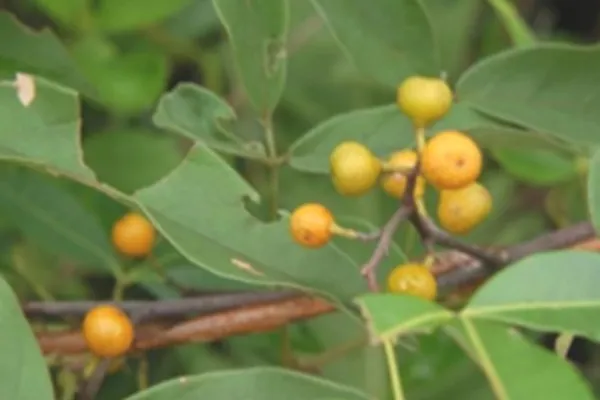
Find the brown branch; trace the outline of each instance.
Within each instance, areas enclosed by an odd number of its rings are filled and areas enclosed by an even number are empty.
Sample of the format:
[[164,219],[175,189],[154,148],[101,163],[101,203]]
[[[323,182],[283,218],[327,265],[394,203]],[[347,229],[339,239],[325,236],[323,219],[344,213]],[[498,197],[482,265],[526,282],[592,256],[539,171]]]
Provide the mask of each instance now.
[[[567,248],[577,248],[597,251],[598,247],[581,247],[584,243],[588,246],[593,243],[597,246],[598,240],[592,240],[596,235],[590,222],[582,222],[568,227],[544,234],[530,241],[507,247],[502,250],[504,262],[497,267],[502,268],[534,253]],[[483,260],[470,254],[454,250],[438,256],[443,267],[437,267],[436,273],[439,287],[447,291],[489,276],[490,270]],[[448,261],[443,259],[449,257]]]
[[181,318],[191,314],[198,315],[216,312],[241,306],[274,301],[297,297],[299,292],[291,291],[268,291],[266,292],[241,292],[212,294],[189,298],[155,301],[128,301],[118,302],[106,301],[102,302],[94,301],[64,301],[42,302],[29,302],[22,305],[24,313],[29,317],[82,317],[92,308],[100,304],[113,304],[132,316],[136,316],[136,321],[141,322],[153,319],[167,318]]
[[[254,305],[225,311],[195,318],[173,325],[162,323],[142,324],[136,327],[136,335],[131,351],[159,348],[183,343],[198,342],[209,342],[236,335],[269,331],[295,321],[312,317],[334,311],[334,306],[322,300],[306,296],[298,296],[294,298],[275,301],[265,304]],[[43,354],[76,354],[86,352],[87,348],[83,337],[79,329],[59,332],[35,332]]]

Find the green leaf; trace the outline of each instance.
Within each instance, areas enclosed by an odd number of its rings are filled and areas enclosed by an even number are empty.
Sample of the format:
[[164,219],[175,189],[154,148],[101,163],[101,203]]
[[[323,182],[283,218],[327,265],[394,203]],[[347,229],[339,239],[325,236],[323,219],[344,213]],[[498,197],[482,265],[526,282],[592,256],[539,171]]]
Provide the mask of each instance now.
[[493,156],[502,166],[505,170],[517,178],[531,184],[543,186],[550,186],[567,181],[573,178],[577,175],[577,169],[574,160],[566,157],[562,154],[544,149],[518,149],[492,149]]
[[589,213],[591,217],[591,221],[597,233],[600,233],[600,149],[593,154],[589,164],[589,170],[587,182],[588,202]]
[[85,267],[98,271],[112,270],[117,273],[120,268],[115,256],[107,234],[93,215],[88,211],[69,193],[58,187],[51,178],[21,167],[14,167],[1,163],[0,168],[0,212],[22,231],[26,237],[55,254],[65,256],[82,263]]
[[509,0],[488,0],[498,17],[502,22],[512,41],[517,47],[528,47],[534,45],[537,40],[533,31],[519,14],[517,7]]
[[562,44],[539,44],[532,48],[505,51],[479,62],[466,71],[457,84],[457,96],[461,102],[466,102],[474,108],[492,116],[517,124],[536,131],[553,135],[567,141],[583,144],[599,144],[600,138],[596,133],[600,128],[600,114],[596,112],[600,106],[600,96],[596,96],[595,88],[592,83],[600,80],[600,46],[573,46]]
[[313,0],[312,2],[319,13],[326,22],[343,50],[359,69],[378,82],[394,88],[409,76],[417,74],[435,76],[440,74],[438,56],[429,21],[419,1],[415,0],[389,0],[379,1],[376,6],[362,0]]
[[97,89],[101,104],[109,108],[115,113],[127,115],[136,114],[147,109],[153,105],[163,91],[166,84],[169,72],[169,66],[168,57],[161,50],[141,45],[120,51],[114,44],[101,37],[95,36],[84,36],[76,41],[71,47],[72,53],[89,80],[94,84]]
[[514,329],[502,325],[484,321],[475,321],[464,318],[460,318],[452,327],[448,327],[447,331],[467,352],[478,363],[485,374],[497,399],[525,399],[536,398],[552,400],[561,400],[569,398],[578,399],[594,399],[585,381],[573,366],[566,361],[547,350],[532,344]]
[[16,297],[8,284],[0,276],[0,327],[4,339],[0,343],[0,350],[3,355],[0,365],[0,398],[20,400],[54,400],[54,393],[49,374],[38,344],[23,314]]
[[139,130],[132,130],[97,132],[85,139],[83,146],[86,164],[95,171],[99,180],[106,182],[120,191],[129,193],[153,183],[177,166],[184,156],[178,146],[177,140],[151,131]]
[[11,82],[0,82],[0,118],[3,122],[5,128],[0,136],[0,159],[37,164],[51,167],[53,171],[67,174],[78,178],[90,180],[94,179],[93,172],[82,163],[78,132],[80,124],[78,101],[76,93],[68,89],[61,88],[40,78],[35,78],[36,96],[33,102],[27,108],[20,103]]
[[188,154],[187,158],[169,175],[154,185],[137,192],[134,197],[155,224],[174,247],[196,265],[206,268],[223,277],[261,284],[282,284],[313,289],[344,299],[348,299],[364,291],[366,287],[356,265],[348,256],[331,244],[317,250],[305,249],[294,242],[289,232],[288,213],[280,213],[280,220],[272,223],[264,223],[254,218],[244,207],[245,198],[255,202],[259,200],[255,191],[228,165],[218,156],[207,148],[197,144]]
[[600,254],[584,251],[566,250],[535,254],[513,264],[495,275],[473,295],[466,308],[461,311],[461,315],[473,319],[487,319],[525,326],[536,330],[569,332],[600,341],[600,328],[596,322],[600,317],[600,295],[596,283],[600,276]]
[[32,2],[38,6],[54,20],[59,22],[68,26],[79,26],[86,22],[86,18],[89,12],[89,0],[33,0]]
[[367,321],[373,341],[385,341],[404,334],[430,330],[452,319],[455,314],[434,303],[414,296],[391,294],[368,294],[360,297],[356,300],[363,316]]
[[214,149],[226,153],[251,158],[264,158],[265,154],[264,148],[260,142],[245,142],[238,136],[232,133],[227,123],[233,122],[236,118],[235,111],[222,99],[213,93],[197,85],[188,83],[180,83],[170,92],[162,96],[153,117],[153,121],[155,125],[166,130],[172,131],[197,142],[201,142]]
[[29,28],[22,25],[15,17],[5,12],[0,12],[0,37],[4,38],[0,44],[0,79],[13,78],[16,72],[22,72],[41,76],[74,89],[91,97],[96,97],[95,90],[80,72],[76,64],[62,44],[49,30],[45,29],[38,32],[32,32]]
[[233,53],[237,64],[243,85],[251,102],[258,110],[262,116],[271,114],[279,100],[284,87],[286,75],[286,55],[285,42],[287,38],[289,19],[289,5],[287,0],[265,0],[257,1],[235,0],[213,0],[214,7],[229,36]]
[[[377,399],[387,399],[390,394],[387,369],[384,354],[380,346],[370,346],[366,340],[368,334],[362,322],[344,312],[340,311],[308,320],[299,326],[306,334],[320,345],[322,352],[314,356],[318,358],[324,354],[334,354],[342,348],[347,349],[344,354],[320,366],[321,376],[341,384],[353,387]],[[309,354],[301,359],[310,362],[312,358]]]
[[97,0],[93,12],[94,19],[99,28],[107,32],[114,33],[121,33],[139,29],[156,23],[176,13],[187,4],[190,0],[174,0],[170,1],[158,0],[130,0],[126,1],[114,0]]
[[[395,105],[388,105],[359,110],[337,115],[314,127],[291,146],[290,151],[292,156],[290,162],[291,166],[299,170],[316,173],[329,173],[329,156],[334,147],[344,140],[356,140],[366,145],[380,157],[385,157],[393,151],[414,145],[414,132],[409,119],[399,112]],[[473,110],[470,106],[459,103],[453,107],[447,116],[437,123],[428,131],[428,135],[447,129],[456,129],[467,132],[485,148],[511,148],[516,147],[555,148],[560,147],[544,136],[493,122]]]
[[284,393],[287,400],[316,400],[331,397],[338,397],[347,400],[369,400],[366,395],[352,389],[312,376],[277,368],[265,367],[257,367],[244,369],[208,373],[201,375],[174,379],[157,385],[127,398],[126,400],[161,400],[169,398],[176,398],[180,400],[189,400],[201,398],[213,399],[242,399],[281,400]]

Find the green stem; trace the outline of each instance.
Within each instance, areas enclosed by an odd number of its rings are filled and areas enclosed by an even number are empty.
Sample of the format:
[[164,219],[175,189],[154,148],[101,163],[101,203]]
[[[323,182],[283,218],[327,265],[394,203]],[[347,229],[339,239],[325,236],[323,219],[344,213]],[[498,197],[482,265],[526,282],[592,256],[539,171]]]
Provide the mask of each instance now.
[[265,143],[269,160],[274,161],[269,167],[268,165],[270,178],[269,191],[270,219],[276,219],[279,207],[279,171],[280,165],[275,162],[278,158],[277,148],[276,144],[275,135],[272,124],[272,119],[270,114],[266,114],[263,120],[265,132]]
[[383,341],[383,345],[385,352],[386,358],[388,366],[388,370],[392,386],[393,396],[394,400],[404,400],[404,396],[401,384],[400,376],[393,344],[391,339],[386,339]]

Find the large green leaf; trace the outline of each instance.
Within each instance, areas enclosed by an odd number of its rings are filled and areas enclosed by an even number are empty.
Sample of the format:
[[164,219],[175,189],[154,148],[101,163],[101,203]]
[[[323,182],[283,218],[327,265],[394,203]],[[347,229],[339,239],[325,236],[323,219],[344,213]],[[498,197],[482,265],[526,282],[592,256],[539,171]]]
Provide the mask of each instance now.
[[0,350],[3,356],[0,362],[0,398],[20,400],[54,400],[54,393],[49,374],[38,344],[22,312],[16,297],[8,284],[0,276],[0,327],[4,339],[0,343]]
[[126,1],[114,0],[99,0],[95,6],[93,15],[96,24],[103,30],[112,33],[119,33],[138,29],[159,22],[169,16],[174,14],[185,6],[191,0],[174,0],[170,1],[158,0],[130,0]]
[[84,266],[99,271],[113,270],[119,272],[119,264],[114,253],[107,234],[93,215],[80,204],[71,194],[57,186],[51,178],[21,167],[11,166],[0,162],[0,213],[22,231],[26,237],[55,254],[62,255],[79,262]]
[[138,129],[136,130],[123,130],[98,132],[85,139],[83,146],[86,163],[96,172],[99,180],[107,183],[119,190],[129,193],[153,183],[177,166],[184,156],[183,152],[178,147],[177,139],[149,131]]
[[95,91],[89,83],[80,72],[67,51],[62,44],[50,31],[45,29],[39,32],[32,32],[29,27],[22,26],[15,17],[5,12],[0,12],[0,35],[3,39],[0,45],[0,78],[14,77],[15,72],[22,72],[41,76],[77,90],[89,96],[95,97]]
[[259,199],[254,190],[228,165],[217,155],[203,145],[196,145],[181,164],[169,175],[154,185],[137,192],[134,197],[160,230],[186,258],[198,265],[210,269],[216,274],[234,279],[266,284],[283,284],[318,290],[346,300],[364,291],[366,287],[355,262],[333,245],[329,245],[317,250],[306,249],[294,243],[289,232],[289,215],[282,213],[278,222],[264,223],[253,217],[244,207],[245,198],[256,203]]
[[453,318],[454,314],[433,302],[427,301],[414,296],[391,294],[366,294],[357,299],[357,303],[370,328],[370,332],[374,341],[391,339],[404,334],[430,330],[437,327]]
[[504,400],[513,399],[531,399],[535,398],[552,400],[575,399],[594,399],[584,379],[571,364],[549,351],[532,344],[517,331],[503,325],[485,321],[475,321],[462,317],[446,330],[456,340],[479,365],[485,374],[496,398]]
[[[293,144],[290,149],[292,156],[290,162],[292,167],[308,172],[329,173],[329,156],[334,147],[344,140],[355,140],[365,144],[380,156],[386,156],[395,150],[414,145],[413,129],[409,119],[402,114],[395,105],[388,105],[354,111],[333,117],[313,128]],[[458,129],[466,132],[476,139],[483,147],[496,148],[523,148],[523,146],[539,148],[555,148],[559,146],[541,135],[498,123],[487,118],[476,112],[468,105],[460,103],[452,108],[449,114],[427,131],[429,135],[445,129]]]
[[97,89],[100,102],[114,113],[127,115],[136,114],[149,108],[158,98],[166,86],[169,73],[169,61],[167,55],[159,49],[151,47],[140,41],[128,48],[120,49],[106,38],[96,34],[79,37],[71,46],[71,51],[89,80],[94,84]]
[[460,101],[466,102],[475,108],[490,115],[518,124],[536,131],[548,133],[569,141],[586,144],[600,144],[600,137],[597,133],[600,127],[600,115],[597,111],[600,106],[600,98],[597,94],[593,82],[600,80],[600,46],[579,47],[562,44],[541,44],[531,48],[506,51],[479,62],[464,73],[457,85],[457,94]]
[[83,179],[94,179],[93,172],[82,163],[82,154],[79,146],[79,135],[78,130],[80,125],[78,99],[74,92],[38,78],[34,80],[36,94],[33,102],[27,108],[19,101],[12,83],[8,81],[0,82],[0,118],[3,122],[4,128],[0,137],[0,158],[38,164],[52,167],[53,171],[63,173]]
[[213,93],[197,85],[188,83],[180,83],[172,91],[162,96],[153,118],[154,124],[164,129],[175,132],[195,141],[201,142],[214,149],[226,153],[251,158],[263,158],[265,153],[262,144],[258,142],[251,142],[247,143],[233,133],[227,123],[231,123],[236,119],[235,111],[222,99]]
[[600,150],[595,152],[590,161],[587,185],[588,201],[588,205],[589,213],[591,217],[591,221],[597,233],[600,233]]
[[533,329],[545,331],[565,331],[588,337],[594,340],[600,340],[600,327],[596,322],[600,317],[600,295],[596,283],[600,278],[600,255],[592,252],[570,250],[541,253],[530,256],[508,267],[497,274],[474,294],[461,315],[473,319],[488,319],[526,326]]
[[235,0],[212,0],[221,21],[227,30],[243,84],[250,100],[262,116],[270,114],[278,102],[284,87],[286,75],[286,64],[285,43],[287,36],[289,17],[289,5],[287,0],[265,0],[257,1]]
[[419,1],[415,0],[387,0],[379,1],[376,6],[363,0],[313,0],[312,2],[321,16],[327,23],[342,48],[359,69],[381,84],[395,87],[409,76],[414,74],[439,75],[439,60],[429,21]]
[[517,178],[531,184],[548,186],[567,181],[577,175],[577,170],[575,162],[572,157],[568,158],[562,154],[544,149],[505,149],[492,149],[493,157],[502,165],[505,170]]
[[214,399],[243,399],[280,400],[283,396],[288,400],[318,400],[333,399],[356,400],[369,400],[367,396],[355,390],[318,378],[307,375],[275,368],[265,367],[255,367],[246,369],[207,373],[202,375],[174,379],[157,385],[127,398],[127,400],[159,400],[174,398],[181,400],[189,400],[201,398]]

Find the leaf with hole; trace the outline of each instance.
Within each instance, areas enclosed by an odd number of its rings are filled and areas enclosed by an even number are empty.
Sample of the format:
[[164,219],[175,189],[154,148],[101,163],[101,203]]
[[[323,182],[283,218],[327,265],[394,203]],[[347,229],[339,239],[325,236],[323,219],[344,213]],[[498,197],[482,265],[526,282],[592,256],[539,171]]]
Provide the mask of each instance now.
[[600,317],[600,293],[597,288],[597,282],[600,278],[600,254],[590,252],[571,250],[564,250],[535,254],[513,264],[495,275],[474,294],[465,308],[461,311],[461,315],[473,319],[486,319],[524,326],[536,330],[569,332],[600,341],[600,327],[596,322]]
[[262,116],[270,115],[279,101],[285,84],[287,56],[285,47],[289,21],[289,5],[287,0],[265,0],[257,1],[235,0],[212,0],[216,11],[229,36],[233,53],[236,61],[243,85],[250,100]]
[[258,284],[281,284],[315,290],[347,300],[364,291],[366,286],[358,270],[357,263],[335,246],[331,244],[316,250],[303,248],[294,242],[289,232],[289,214],[281,212],[278,220],[270,223],[261,222],[245,209],[245,201],[259,202],[258,194],[230,166],[211,150],[201,145],[196,145],[181,164],[167,176],[155,184],[136,192],[134,198],[174,247],[196,265],[209,269],[217,275]]
[[175,132],[194,141],[204,143],[211,148],[221,152],[256,159],[265,157],[264,146],[259,142],[246,142],[231,131],[231,125],[236,119],[235,111],[222,99],[215,94],[197,85],[188,83],[180,83],[170,92],[163,95],[153,116],[154,125],[169,131]]

